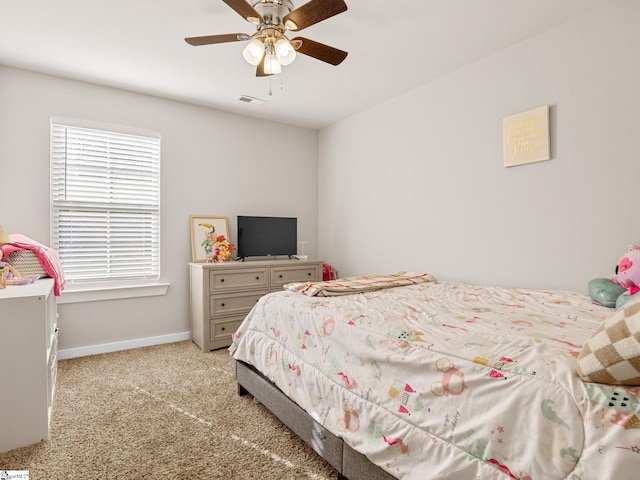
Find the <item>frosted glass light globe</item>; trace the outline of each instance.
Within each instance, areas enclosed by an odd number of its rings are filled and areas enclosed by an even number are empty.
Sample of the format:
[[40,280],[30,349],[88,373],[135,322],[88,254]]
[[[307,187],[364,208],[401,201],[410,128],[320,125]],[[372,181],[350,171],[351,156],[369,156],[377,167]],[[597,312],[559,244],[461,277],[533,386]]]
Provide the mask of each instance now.
[[250,64],[255,66],[259,64],[264,54],[264,45],[259,39],[254,39],[246,45],[243,51],[243,55],[246,61]]
[[264,70],[266,74],[272,75],[281,73],[282,69],[281,64],[278,60],[276,55],[269,53],[265,56],[264,66]]
[[275,49],[277,57],[279,61],[282,65],[288,65],[292,63],[296,57],[296,52],[288,40],[282,38],[275,43]]

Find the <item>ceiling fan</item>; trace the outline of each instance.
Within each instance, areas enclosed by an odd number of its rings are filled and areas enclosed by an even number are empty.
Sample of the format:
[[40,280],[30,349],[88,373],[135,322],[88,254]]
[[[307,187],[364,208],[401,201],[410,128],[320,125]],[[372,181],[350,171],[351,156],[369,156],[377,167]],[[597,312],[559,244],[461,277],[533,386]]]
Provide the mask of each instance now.
[[244,58],[251,64],[257,66],[256,77],[268,76],[280,73],[282,65],[289,65],[295,58],[297,52],[333,65],[339,65],[347,56],[348,52],[302,37],[289,38],[285,35],[289,31],[296,32],[348,10],[344,0],[313,0],[295,9],[291,0],[221,0],[249,22],[255,24],[257,31],[252,35],[237,33],[184,38],[189,45],[197,46],[242,41],[249,41],[243,51]]

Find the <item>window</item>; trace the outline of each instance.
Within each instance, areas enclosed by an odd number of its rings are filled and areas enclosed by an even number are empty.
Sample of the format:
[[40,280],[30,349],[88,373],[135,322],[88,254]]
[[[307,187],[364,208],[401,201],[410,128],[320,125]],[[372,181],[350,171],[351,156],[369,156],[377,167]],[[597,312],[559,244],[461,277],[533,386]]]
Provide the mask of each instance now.
[[158,281],[160,273],[160,135],[111,127],[107,130],[75,122],[53,119],[51,127],[51,182],[53,247],[57,250],[64,269],[66,278],[70,285],[105,283],[110,285]]

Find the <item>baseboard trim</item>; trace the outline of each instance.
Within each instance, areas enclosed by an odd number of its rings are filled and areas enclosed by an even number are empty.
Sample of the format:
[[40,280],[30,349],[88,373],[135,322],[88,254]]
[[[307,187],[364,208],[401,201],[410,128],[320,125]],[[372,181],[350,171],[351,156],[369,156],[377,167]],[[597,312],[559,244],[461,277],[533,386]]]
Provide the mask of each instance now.
[[108,353],[118,351],[150,346],[189,340],[191,339],[191,331],[174,334],[143,338],[118,342],[95,345],[84,347],[65,349],[58,350],[58,359],[62,360],[98,354]]

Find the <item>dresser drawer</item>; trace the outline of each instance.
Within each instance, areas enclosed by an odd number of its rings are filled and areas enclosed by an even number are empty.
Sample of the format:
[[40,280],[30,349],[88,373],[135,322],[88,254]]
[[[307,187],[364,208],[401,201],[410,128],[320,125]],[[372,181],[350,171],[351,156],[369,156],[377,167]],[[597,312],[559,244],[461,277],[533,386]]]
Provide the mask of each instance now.
[[268,277],[266,268],[254,268],[250,269],[244,268],[243,269],[220,271],[213,270],[209,272],[210,277],[209,288],[211,293],[218,293],[227,291],[244,290],[268,289]]
[[296,282],[319,281],[320,277],[319,276],[320,271],[318,265],[303,265],[299,266],[275,267],[271,268],[271,289],[281,289],[286,284]]
[[266,290],[256,292],[236,293],[221,295],[210,295],[210,316],[230,315],[244,313],[248,313],[250,310],[264,294],[268,293]]
[[239,315],[241,316],[232,317],[223,322],[219,320],[211,320],[210,329],[211,327],[211,350],[228,346],[233,342],[231,340],[233,335],[236,331],[244,319],[244,315]]

